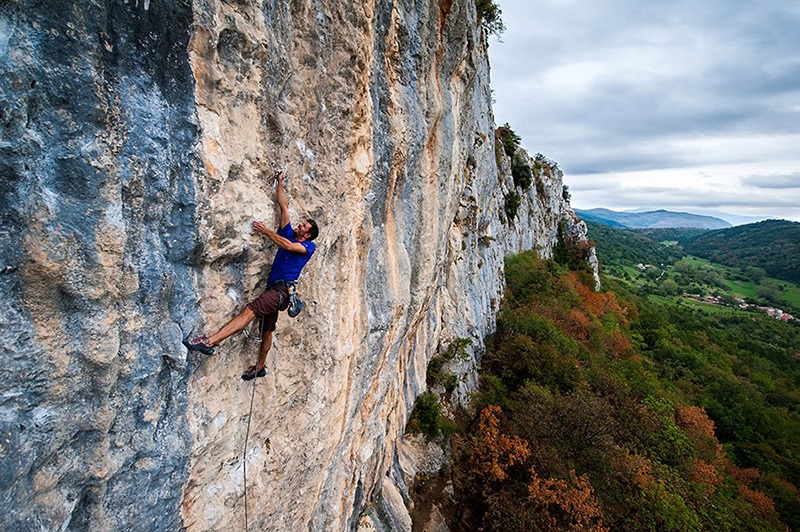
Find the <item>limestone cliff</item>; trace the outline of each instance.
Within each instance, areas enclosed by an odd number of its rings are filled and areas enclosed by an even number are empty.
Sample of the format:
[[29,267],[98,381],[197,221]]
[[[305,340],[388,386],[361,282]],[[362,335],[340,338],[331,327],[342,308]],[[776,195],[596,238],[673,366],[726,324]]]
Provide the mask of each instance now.
[[[397,466],[399,444],[414,400],[424,389],[427,362],[456,336],[474,339],[472,357],[460,366],[459,400],[472,388],[481,339],[492,330],[503,287],[503,256],[532,247],[551,254],[561,223],[573,238],[586,239],[585,228],[562,198],[561,172],[554,168],[542,173],[539,187],[525,192],[514,220],[504,210],[505,197],[514,187],[507,158],[496,149],[486,48],[472,0],[343,2],[248,0],[95,0],[81,3],[0,0],[0,191],[0,294],[4,303],[0,315],[0,491],[4,530],[239,530],[244,528],[243,459],[247,463],[249,526],[259,530],[347,530],[355,527],[364,508],[382,490],[388,498],[406,491]],[[277,166],[288,170],[287,191],[294,218],[315,217],[321,228],[317,252],[304,273],[298,290],[310,306],[296,320],[281,315],[266,378],[258,379],[247,450],[244,443],[251,388],[238,377],[257,355],[257,343],[240,334],[224,344],[213,358],[187,354],[179,341],[186,334],[217,328],[262,290],[274,249],[248,229],[251,219],[277,222],[271,176]]]

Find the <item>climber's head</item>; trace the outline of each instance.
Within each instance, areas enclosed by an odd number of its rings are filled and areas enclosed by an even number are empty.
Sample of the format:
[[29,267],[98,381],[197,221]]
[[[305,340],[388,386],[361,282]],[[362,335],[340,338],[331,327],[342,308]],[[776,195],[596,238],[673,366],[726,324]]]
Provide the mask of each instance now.
[[298,241],[312,241],[318,236],[319,232],[317,223],[313,220],[310,219],[303,222],[298,225],[295,231]]

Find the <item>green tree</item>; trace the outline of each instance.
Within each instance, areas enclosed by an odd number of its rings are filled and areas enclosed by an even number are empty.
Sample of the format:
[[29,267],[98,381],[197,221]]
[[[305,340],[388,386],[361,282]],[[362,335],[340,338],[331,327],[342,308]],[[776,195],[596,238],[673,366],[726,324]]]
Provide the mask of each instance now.
[[512,175],[515,186],[520,188],[524,191],[529,189],[533,180],[532,172],[530,167],[523,155],[516,152],[512,158]]
[[476,9],[478,18],[478,24],[486,31],[488,35],[494,35],[498,37],[502,35],[506,28],[502,18],[502,11],[497,3],[492,0],[475,0]]
[[514,190],[512,190],[504,196],[504,210],[506,214],[508,221],[509,225],[513,225],[513,221],[516,219],[517,215],[521,202],[521,196]]

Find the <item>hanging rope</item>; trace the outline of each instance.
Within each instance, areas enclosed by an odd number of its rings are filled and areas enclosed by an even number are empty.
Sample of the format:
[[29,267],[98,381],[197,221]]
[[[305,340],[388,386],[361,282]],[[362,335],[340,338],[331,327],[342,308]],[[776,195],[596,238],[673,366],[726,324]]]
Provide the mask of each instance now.
[[[249,514],[248,507],[247,484],[246,464],[247,462],[247,449],[251,422],[253,410],[255,392],[257,377],[253,377],[253,381],[247,425],[246,434],[244,442],[243,457],[243,475],[244,491],[245,513],[245,532],[249,532]],[[263,338],[263,320],[260,320],[260,325],[259,329]],[[252,340],[246,329],[243,332],[248,340]],[[258,364],[258,359],[256,362],[256,371]]]
[[253,409],[255,391],[257,378],[253,378],[253,383],[250,404],[250,411],[248,417],[246,435],[244,444],[243,461],[244,496],[245,506],[245,517],[246,527],[245,531],[248,532],[249,528],[248,503],[247,490],[247,476],[246,472],[247,454],[247,448]]

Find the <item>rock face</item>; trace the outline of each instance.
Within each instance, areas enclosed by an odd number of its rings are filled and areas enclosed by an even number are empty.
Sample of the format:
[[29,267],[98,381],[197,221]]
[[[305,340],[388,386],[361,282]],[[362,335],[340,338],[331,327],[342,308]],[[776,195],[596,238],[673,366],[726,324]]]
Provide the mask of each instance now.
[[[346,530],[356,527],[363,509],[382,492],[398,501],[408,494],[396,458],[415,397],[424,390],[427,362],[456,337],[472,338],[471,359],[462,362],[456,397],[463,402],[472,388],[483,336],[492,331],[503,288],[503,256],[530,247],[548,256],[557,240],[559,223],[585,240],[585,230],[562,197],[561,173],[555,169],[542,174],[540,187],[523,192],[516,219],[507,217],[504,198],[514,189],[509,161],[495,143],[486,48],[472,1],[287,2],[115,0],[80,2],[8,0],[0,3],[0,191],[0,296],[4,302],[0,314],[0,487],[4,530],[240,530],[247,524],[257,530]],[[287,191],[294,220],[315,217],[321,228],[318,249],[302,276],[298,292],[310,305],[296,320],[281,315],[265,378],[257,380],[246,448],[252,384],[239,380],[242,369],[256,360],[258,344],[243,333],[222,344],[216,357],[187,356],[180,342],[185,334],[215,330],[261,291],[275,249],[248,229],[251,219],[278,222],[271,176],[277,166],[288,169]],[[400,508],[395,521],[405,528],[409,521]]]

